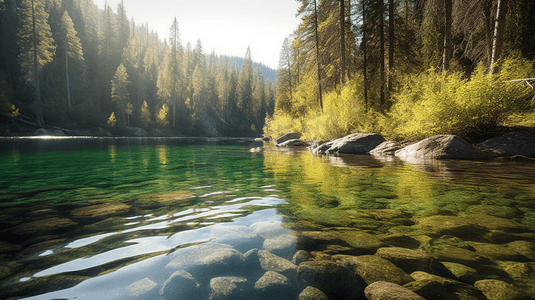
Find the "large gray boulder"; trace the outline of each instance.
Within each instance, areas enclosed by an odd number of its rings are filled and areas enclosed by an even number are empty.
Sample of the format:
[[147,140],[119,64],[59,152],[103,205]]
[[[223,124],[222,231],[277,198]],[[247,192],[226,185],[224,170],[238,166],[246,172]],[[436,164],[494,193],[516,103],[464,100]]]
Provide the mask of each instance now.
[[426,300],[423,297],[408,289],[397,284],[383,281],[379,281],[371,284],[365,290],[365,295],[368,300],[388,300],[392,299],[403,300]]
[[497,137],[488,140],[477,145],[478,148],[493,157],[502,156],[510,156],[519,155],[531,157],[535,157],[535,135],[528,131],[516,131],[518,132],[513,132]]
[[378,281],[386,281],[402,285],[415,280],[404,271],[391,262],[376,255],[364,255],[358,256],[340,255],[336,255],[332,257],[340,264],[354,270],[355,274],[360,275],[368,285]]
[[484,158],[484,155],[461,137],[454,135],[436,135],[414,144],[410,145],[395,152],[395,155],[403,159],[411,160],[416,159],[471,159]]
[[289,140],[295,139],[299,139],[301,137],[301,133],[295,132],[289,132],[291,133],[287,133],[275,139],[276,144],[280,144],[285,142]]
[[255,283],[254,288],[255,292],[258,296],[259,299],[292,299],[291,295],[297,296],[297,290],[290,280],[286,277],[276,272],[272,271],[268,271]]
[[298,300],[329,300],[329,298],[320,290],[311,286],[307,286],[299,295],[299,296]]
[[283,234],[285,235],[280,235],[276,237],[265,239],[263,245],[263,250],[266,250],[281,257],[289,257],[294,252],[296,247],[297,239],[294,235],[288,234]]
[[322,145],[315,149],[314,150],[314,154],[370,154],[368,153],[386,140],[380,134],[372,133],[355,133],[333,141],[332,141],[329,148],[325,150],[326,146]]

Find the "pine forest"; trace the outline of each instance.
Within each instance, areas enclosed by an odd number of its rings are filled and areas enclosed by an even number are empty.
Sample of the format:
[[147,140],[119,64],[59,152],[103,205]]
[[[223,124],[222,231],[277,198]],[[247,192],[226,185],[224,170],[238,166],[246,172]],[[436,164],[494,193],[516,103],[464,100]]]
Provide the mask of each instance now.
[[535,127],[534,105],[535,13],[535,2],[531,0],[300,0],[298,14],[301,18],[300,26],[285,41],[281,49],[277,80],[275,112],[266,122],[265,133],[273,138],[284,132],[301,132],[306,139],[336,138],[355,132],[377,132],[388,138],[407,141],[439,134],[456,134],[474,141],[493,134],[507,126]]
[[250,49],[244,49],[244,58],[220,56],[213,52],[206,54],[200,40],[194,45],[182,45],[177,19],[169,20],[169,35],[163,38],[149,28],[149,24],[136,24],[134,18],[129,18],[123,1],[114,10],[107,5],[103,11],[90,0],[1,0],[0,5],[0,91],[1,121],[16,133],[13,117],[40,126],[51,124],[76,129],[105,127],[109,130],[126,130],[127,126],[163,131],[170,135],[261,136],[275,137],[286,132],[300,131],[307,140],[339,137],[355,132],[377,132],[390,139],[410,140],[441,133],[457,134],[470,140],[492,135],[505,126],[535,127],[534,67],[535,53],[535,1],[526,0],[298,0],[297,16],[301,23],[282,45],[276,77],[269,78],[270,68],[253,61]]
[[169,36],[161,37],[149,28],[149,24],[136,24],[134,18],[129,18],[123,0],[114,11],[108,4],[103,11],[90,0],[1,0],[0,5],[0,104],[2,108],[1,122],[10,126],[8,130],[16,133],[20,122],[12,123],[11,118],[40,126],[53,125],[82,130],[102,127],[121,135],[127,126],[143,128],[148,131],[157,129],[169,135],[261,136],[266,116],[273,114],[275,97],[275,71],[260,63],[253,62],[250,50],[244,49],[244,58],[238,58],[205,53],[200,39],[195,45],[182,45],[177,20],[169,20]]

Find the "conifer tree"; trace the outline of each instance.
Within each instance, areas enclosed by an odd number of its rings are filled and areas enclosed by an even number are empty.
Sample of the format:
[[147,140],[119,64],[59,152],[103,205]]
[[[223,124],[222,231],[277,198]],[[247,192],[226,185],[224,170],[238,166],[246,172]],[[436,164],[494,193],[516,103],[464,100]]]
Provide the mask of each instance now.
[[70,94],[69,62],[69,59],[80,62],[84,61],[83,55],[82,46],[75,30],[74,25],[67,11],[64,11],[61,21],[62,27],[61,25],[62,35],[64,37],[65,57],[65,68],[66,76],[67,96],[68,108],[69,112],[72,112],[72,106]]
[[123,115],[123,121],[126,127],[127,121],[125,117],[125,113],[127,109],[127,105],[129,98],[129,93],[127,87],[130,82],[128,79],[128,74],[126,73],[126,69],[122,63],[121,63],[118,68],[111,82],[112,84],[112,92],[111,90],[112,101],[116,102]]
[[36,121],[39,126],[44,125],[43,112],[43,106],[41,98],[40,72],[47,63],[51,62],[55,53],[55,48],[49,24],[47,22],[48,14],[44,9],[44,0],[23,0],[19,12],[20,27],[19,30],[19,44],[21,52],[19,58],[22,69],[25,74],[27,79],[32,81],[35,88],[35,103]]
[[253,99],[253,71],[251,54],[250,47],[248,47],[244,58],[244,62],[240,70],[239,75],[237,87],[237,106],[240,113],[241,127],[242,132],[246,132],[251,124],[252,111]]

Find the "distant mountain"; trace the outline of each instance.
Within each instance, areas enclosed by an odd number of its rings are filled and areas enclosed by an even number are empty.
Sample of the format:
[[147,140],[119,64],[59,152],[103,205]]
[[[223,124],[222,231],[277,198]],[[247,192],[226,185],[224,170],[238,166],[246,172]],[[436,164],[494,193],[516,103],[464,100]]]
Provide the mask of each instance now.
[[[267,66],[262,63],[254,62],[253,60],[253,70],[260,66],[264,80],[270,79],[274,84],[276,83],[276,79],[277,71]],[[239,71],[244,61],[242,57],[230,56],[225,55],[221,55],[217,58],[222,62],[226,59],[228,60],[229,65],[233,65],[235,64],[238,68]]]

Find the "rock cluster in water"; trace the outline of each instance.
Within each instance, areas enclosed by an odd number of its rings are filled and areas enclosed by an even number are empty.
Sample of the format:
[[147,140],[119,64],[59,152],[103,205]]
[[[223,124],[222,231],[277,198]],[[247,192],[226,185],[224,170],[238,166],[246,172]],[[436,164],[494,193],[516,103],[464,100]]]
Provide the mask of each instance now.
[[315,155],[346,154],[394,155],[409,162],[413,162],[430,159],[480,159],[509,156],[535,157],[535,135],[528,131],[518,131],[490,139],[475,146],[475,147],[459,136],[453,135],[436,135],[425,139],[421,141],[404,147],[396,141],[387,141],[378,133],[354,133],[339,139],[317,142],[300,140],[300,133],[288,133],[274,140],[278,147],[309,147]]

